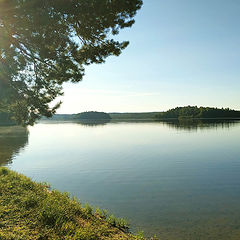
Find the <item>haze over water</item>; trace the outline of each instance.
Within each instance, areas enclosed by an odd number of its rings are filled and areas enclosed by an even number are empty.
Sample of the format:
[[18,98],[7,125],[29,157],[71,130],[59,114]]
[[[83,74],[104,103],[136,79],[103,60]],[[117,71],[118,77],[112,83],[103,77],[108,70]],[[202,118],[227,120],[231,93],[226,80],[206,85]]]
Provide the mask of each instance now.
[[[142,123],[110,123],[103,125],[83,125],[76,123],[41,123],[29,128],[29,132],[13,130],[14,134],[9,134],[11,128],[0,128],[0,141],[2,142],[0,150],[0,163],[8,164],[10,168],[31,177],[37,181],[50,182],[52,187],[62,191],[66,191],[80,198],[84,202],[107,209],[119,217],[128,219],[134,232],[142,229],[147,236],[155,234],[163,240],[206,240],[210,239],[231,240],[240,238],[240,149],[239,145],[240,127],[240,121],[232,123],[219,123],[189,124],[148,122]],[[11,136],[11,141],[5,141]]]

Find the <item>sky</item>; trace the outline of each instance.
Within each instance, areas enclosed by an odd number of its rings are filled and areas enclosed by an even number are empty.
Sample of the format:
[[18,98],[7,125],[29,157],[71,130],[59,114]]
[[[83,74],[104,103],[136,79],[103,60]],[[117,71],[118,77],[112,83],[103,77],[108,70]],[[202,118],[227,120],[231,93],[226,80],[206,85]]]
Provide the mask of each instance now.
[[77,84],[64,84],[65,95],[60,99],[64,102],[57,113],[76,113],[86,111],[125,112],[141,112],[164,111],[174,107],[188,105],[218,107],[227,107],[240,110],[240,30],[239,26],[240,20],[240,0],[144,0],[144,5],[135,18],[136,22],[132,28],[125,29],[117,36],[117,40],[129,40],[130,44],[119,57],[109,57],[104,64],[87,66],[84,80]]

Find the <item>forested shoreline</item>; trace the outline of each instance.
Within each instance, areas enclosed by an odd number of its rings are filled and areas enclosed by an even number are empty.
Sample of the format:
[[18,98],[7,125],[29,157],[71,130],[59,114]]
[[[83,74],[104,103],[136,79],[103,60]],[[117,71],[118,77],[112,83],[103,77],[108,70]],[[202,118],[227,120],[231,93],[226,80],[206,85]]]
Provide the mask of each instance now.
[[240,118],[240,111],[233,110],[228,108],[222,108],[204,107],[190,106],[187,106],[183,107],[177,107],[173,109],[171,109],[165,112],[160,113],[156,115],[156,119],[162,120],[163,119],[178,119],[182,120],[187,119],[214,119],[212,118],[218,119],[222,118],[231,119],[236,119]]
[[[167,120],[176,119],[180,120],[197,119],[240,119],[240,111],[235,110],[227,108],[201,107],[193,106],[187,106],[183,107],[177,107],[164,112],[152,112],[132,113],[128,112],[124,113],[120,113],[116,112],[112,113],[99,112],[95,111],[90,111],[74,114],[56,114],[49,118],[43,117],[39,120],[58,121],[103,121],[101,120],[108,121],[123,121],[121,120],[128,121],[135,120],[139,121],[144,120],[154,121],[159,120]],[[10,114],[4,112],[0,112],[0,125],[15,125],[16,123],[11,118]]]
[[187,106],[183,107],[177,107],[164,112],[141,112],[137,113],[125,112],[121,113],[117,112],[111,113],[97,112],[95,111],[85,112],[77,114],[57,114],[48,120],[79,120],[83,119],[87,120],[87,119],[91,120],[98,119],[106,119],[114,121],[117,120],[155,120],[178,119],[182,120],[187,119],[226,119],[240,119],[240,111],[235,110],[227,108],[202,107],[193,106]]

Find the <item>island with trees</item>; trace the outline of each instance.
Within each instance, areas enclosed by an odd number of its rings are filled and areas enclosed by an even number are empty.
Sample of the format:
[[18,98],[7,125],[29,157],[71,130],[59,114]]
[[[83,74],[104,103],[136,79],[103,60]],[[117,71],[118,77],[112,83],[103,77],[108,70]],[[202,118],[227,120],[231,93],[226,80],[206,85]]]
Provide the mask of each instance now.
[[176,119],[182,120],[187,119],[240,119],[240,111],[233,110],[228,108],[224,108],[218,109],[220,108],[204,107],[190,106],[187,106],[183,107],[177,107],[169,110],[165,112],[162,112],[158,114],[157,113],[155,117],[157,120]]
[[[102,122],[106,123],[112,121],[146,121],[177,120],[203,119],[210,119],[214,120],[219,119],[240,119],[240,111],[234,110],[227,108],[220,108],[206,107],[188,106],[183,107],[177,107],[169,110],[165,112],[153,112],[131,113],[120,113],[116,112],[114,113],[110,113],[94,111],[88,111],[75,114],[54,114],[51,118],[43,117],[40,119],[43,121],[69,121],[92,122]],[[11,115],[4,112],[0,112],[0,125],[15,125],[16,123],[11,117]]]
[[[206,119],[240,119],[240,111],[234,110],[227,108],[202,107],[192,106],[186,106],[184,107],[177,107],[164,112],[149,112],[133,113],[129,112],[123,113],[113,112],[115,113],[109,113],[93,111],[84,112],[76,114],[56,114],[51,118],[47,120],[61,121],[84,120],[97,120],[120,121],[149,121],[164,120],[168,120],[175,119],[173,120]],[[43,118],[41,119],[45,120],[48,118]]]
[[[240,112],[236,110],[199,107],[179,107],[163,113],[130,113],[126,114],[120,113],[87,112],[78,114],[55,115],[62,102],[57,99],[64,94],[63,84],[68,82],[75,83],[82,81],[86,67],[92,64],[103,64],[109,56],[119,56],[130,43],[115,36],[121,31],[134,25],[136,14],[143,4],[142,0],[105,1],[95,0],[56,0],[52,1],[28,0],[0,0],[0,125],[20,125],[25,126],[32,125],[42,117],[55,119],[82,120],[102,120],[109,121],[114,118],[142,119],[151,116],[150,120],[206,118],[240,118]],[[0,239],[80,239],[84,240],[137,239],[143,239],[142,235],[134,236],[128,232],[128,226],[123,219],[119,219],[99,209],[94,210],[90,205],[82,206],[78,200],[56,190],[50,189],[49,185],[34,182],[30,179],[7,168],[0,167]],[[2,153],[0,164],[4,164],[11,161],[11,156],[26,145],[28,140],[28,129],[22,129],[14,144],[13,139],[7,140],[5,136],[11,137],[11,132],[1,132],[3,137],[0,142],[6,151]],[[7,146],[8,141],[12,142],[12,146]]]
[[75,83],[80,82],[85,74],[85,68],[91,64],[99,64],[104,63],[109,56],[119,56],[125,48],[129,45],[129,41],[119,41],[115,36],[123,29],[131,27],[135,22],[134,18],[143,3],[143,0],[105,1],[88,0],[70,1],[65,0],[53,1],[34,1],[30,0],[22,1],[19,0],[13,1],[4,0],[0,2],[0,109],[12,114],[12,118],[18,123],[25,125],[31,125],[42,116],[50,117],[54,114],[61,104],[56,98],[63,95],[63,83],[70,82]]
[[84,112],[74,115],[73,119],[84,120],[110,120],[111,118],[111,116],[107,113],[103,112],[91,111],[86,111],[88,112]]
[[111,118],[109,114],[104,112],[90,111],[86,112],[83,112],[78,114],[74,114],[72,117],[73,121],[77,121],[79,123],[90,126],[100,125],[105,124],[111,121]]
[[[143,0],[109,1],[83,0],[75,1],[61,0],[57,1],[23,0],[1,0],[0,5],[0,108],[1,116],[0,123],[7,125],[12,124],[25,126],[32,125],[43,116],[48,118],[54,115],[61,104],[56,98],[63,95],[63,84],[67,82],[75,83],[80,82],[85,74],[85,68],[91,64],[103,64],[109,56],[119,56],[125,48],[129,45],[129,41],[121,40],[114,38],[122,29],[131,27],[134,23],[136,14],[143,4]],[[87,240],[108,239],[137,239],[139,238],[128,233],[128,229],[123,219],[118,219],[99,210],[94,212],[92,207],[88,206],[82,207],[77,200],[73,200],[66,194],[62,194],[55,190],[50,191],[46,186],[34,182],[24,176],[0,167],[0,239],[83,239]],[[5,160],[11,159],[6,155]]]

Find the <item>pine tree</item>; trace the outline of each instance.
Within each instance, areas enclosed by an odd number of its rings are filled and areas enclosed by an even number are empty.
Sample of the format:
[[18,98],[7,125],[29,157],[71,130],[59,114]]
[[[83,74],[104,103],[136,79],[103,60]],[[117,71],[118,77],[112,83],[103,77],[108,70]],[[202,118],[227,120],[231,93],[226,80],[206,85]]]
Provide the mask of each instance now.
[[63,94],[61,85],[65,82],[77,82],[81,81],[84,75],[84,70],[87,65],[94,63],[103,63],[107,57],[113,55],[118,56],[130,43],[126,41],[120,42],[114,40],[114,35],[118,34],[120,30],[127,27],[131,27],[134,23],[134,17],[142,5],[142,0],[23,0],[0,0],[0,111],[9,112],[15,121],[24,125],[32,124],[42,116],[52,116],[61,103],[57,103],[54,107],[50,107],[50,103],[59,96]]

